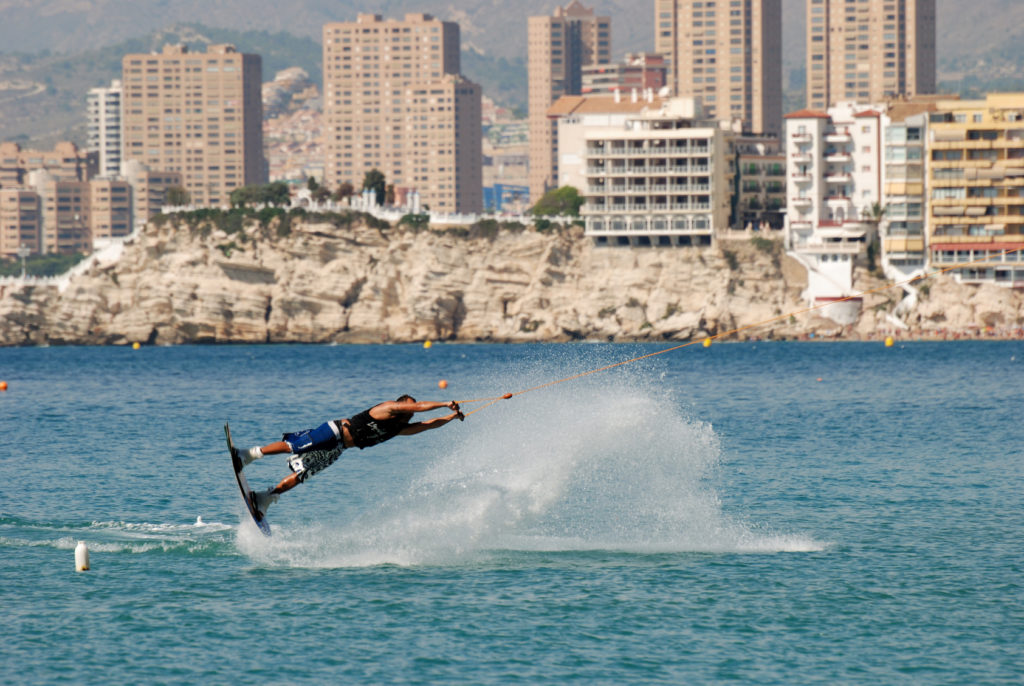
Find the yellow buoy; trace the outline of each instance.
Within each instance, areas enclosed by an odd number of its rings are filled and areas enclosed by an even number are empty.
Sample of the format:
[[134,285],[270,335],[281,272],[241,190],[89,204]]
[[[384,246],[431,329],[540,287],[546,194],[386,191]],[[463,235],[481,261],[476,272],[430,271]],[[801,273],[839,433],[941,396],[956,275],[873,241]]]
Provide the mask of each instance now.
[[711,346],[712,342],[710,337],[706,338],[703,342],[703,347],[707,348]]
[[431,348],[432,344],[433,343],[429,340],[425,340],[423,344],[423,349],[427,349]]
[[890,336],[885,339],[884,343],[885,347],[892,347],[894,344],[894,339]]
[[138,350],[141,347],[139,342],[134,342],[132,345],[132,349],[134,350]]

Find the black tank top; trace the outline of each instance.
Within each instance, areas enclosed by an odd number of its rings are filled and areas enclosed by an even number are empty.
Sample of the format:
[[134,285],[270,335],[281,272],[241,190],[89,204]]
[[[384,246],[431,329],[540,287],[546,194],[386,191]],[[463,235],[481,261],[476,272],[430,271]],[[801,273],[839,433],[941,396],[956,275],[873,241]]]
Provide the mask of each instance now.
[[[408,426],[408,417],[394,417],[390,419],[380,420],[373,418],[370,414],[370,410],[366,410],[354,416],[348,420],[348,427],[354,443],[357,447],[361,449],[375,445],[390,439],[399,434],[401,430]],[[337,424],[341,425],[342,421],[340,419]]]

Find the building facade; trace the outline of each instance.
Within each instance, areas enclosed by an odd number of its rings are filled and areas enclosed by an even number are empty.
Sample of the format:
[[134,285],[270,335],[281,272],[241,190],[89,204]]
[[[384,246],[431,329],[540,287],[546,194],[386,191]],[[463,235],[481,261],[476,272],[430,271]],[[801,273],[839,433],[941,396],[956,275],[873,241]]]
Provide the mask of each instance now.
[[151,169],[180,173],[194,204],[202,206],[223,206],[228,204],[231,191],[238,187],[266,183],[267,173],[263,150],[261,90],[262,72],[260,55],[240,54],[232,45],[209,45],[205,53],[192,53],[183,45],[166,45],[161,53],[126,55],[123,59],[122,87],[123,161],[135,160]]
[[131,185],[132,195],[133,223],[135,227],[141,227],[153,216],[160,213],[162,208],[166,203],[167,190],[174,187],[183,187],[182,175],[178,172],[154,171],[150,170],[137,161],[130,161],[123,166],[123,178]]
[[939,102],[935,112],[929,112],[927,180],[928,199],[927,214],[928,248],[931,265],[937,269],[962,265],[952,272],[965,282],[989,282],[1012,287],[1024,287],[1024,93],[989,94],[985,100]]
[[460,75],[460,32],[457,23],[441,21],[427,14],[407,14],[403,20],[383,19],[380,15],[360,14],[356,21],[325,24],[323,31],[325,147],[324,183],[332,188],[347,182],[360,190],[366,173],[376,168],[402,194],[417,191],[423,204],[442,212],[470,212],[482,209],[481,88]]
[[40,240],[40,252],[68,254],[90,252],[92,248],[90,220],[91,195],[89,182],[62,180],[43,168],[29,173],[28,184],[39,198],[41,235]]
[[668,58],[668,87],[674,95],[699,99],[708,118],[742,122],[743,129],[750,132],[780,134],[782,126],[782,19],[781,0],[755,0],[710,2],[694,0],[655,0],[655,51]]
[[911,96],[934,93],[936,86],[936,21],[935,0],[806,0],[807,24],[807,104],[810,109],[822,110],[841,101],[880,102],[900,95]]
[[106,177],[99,177],[89,182],[89,207],[90,249],[97,240],[127,236],[131,234],[133,229],[133,196],[131,184],[124,180]]
[[97,173],[97,156],[79,149],[73,142],[58,142],[52,150],[23,149],[19,144],[12,142],[0,142],[0,187],[6,188],[21,187],[27,184],[29,172],[42,169],[46,170],[57,179],[68,181],[86,181]]
[[568,6],[557,8],[552,16],[534,16],[528,18],[528,110],[529,132],[529,182],[531,202],[537,202],[546,191],[556,186],[558,177],[557,124],[546,116],[549,108],[562,96],[582,94],[583,66],[609,63],[611,59],[611,17],[596,15],[577,0],[573,0]]
[[593,95],[618,91],[627,94],[633,91],[643,92],[649,90],[659,92],[666,85],[667,67],[664,57],[658,54],[643,54],[627,54],[621,63],[583,65],[582,70],[580,94]]
[[11,258],[17,256],[19,248],[25,246],[32,254],[41,252],[42,221],[39,195],[35,191],[25,188],[0,188],[0,256]]
[[122,157],[121,104],[122,90],[120,80],[114,80],[109,87],[101,87],[90,89],[87,98],[87,151],[97,156],[97,173],[101,176],[114,176],[120,174]]

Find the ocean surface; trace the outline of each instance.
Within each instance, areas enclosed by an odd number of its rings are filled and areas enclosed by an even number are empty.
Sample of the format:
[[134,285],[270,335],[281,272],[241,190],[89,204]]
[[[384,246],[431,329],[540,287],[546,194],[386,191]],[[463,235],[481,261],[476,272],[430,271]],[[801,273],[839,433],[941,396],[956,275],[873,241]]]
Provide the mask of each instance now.
[[[0,349],[0,437],[0,683],[381,684],[1021,684],[1024,676],[1024,342],[904,343],[759,343],[694,346],[515,396],[438,430],[343,454],[339,462],[283,497],[268,512],[274,535],[265,539],[246,518],[223,443],[225,420],[239,445],[261,444],[408,392],[418,399],[473,399],[510,393],[668,347],[649,345],[220,346]],[[271,485],[288,473],[283,456],[271,456],[246,469],[254,488]],[[91,571],[75,572],[74,548],[82,540],[90,547]]]

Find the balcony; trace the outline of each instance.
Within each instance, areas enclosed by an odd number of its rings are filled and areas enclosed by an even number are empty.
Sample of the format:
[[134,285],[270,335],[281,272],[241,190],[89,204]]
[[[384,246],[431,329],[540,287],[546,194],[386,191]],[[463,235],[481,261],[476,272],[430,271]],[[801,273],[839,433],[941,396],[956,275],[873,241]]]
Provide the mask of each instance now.
[[794,173],[792,177],[795,183],[804,185],[812,182],[813,178],[809,173]]
[[793,155],[791,159],[797,164],[811,164],[813,160],[811,153],[798,152]]
[[852,176],[847,173],[838,173],[826,176],[826,182],[832,184],[847,184],[852,182]]
[[795,196],[790,199],[790,204],[796,207],[808,207],[812,205],[812,198],[804,196]]
[[813,137],[812,134],[805,132],[797,132],[792,135],[792,140],[797,143],[809,143],[813,141]]
[[848,130],[844,129],[845,130],[839,130],[826,134],[825,139],[827,143],[836,143],[840,144],[852,142],[852,138]]
[[828,154],[825,158],[826,162],[835,163],[848,163],[852,161],[852,156],[847,152],[837,152],[839,151]]

